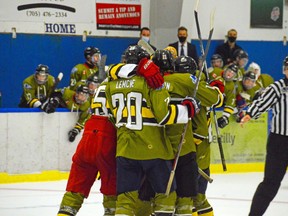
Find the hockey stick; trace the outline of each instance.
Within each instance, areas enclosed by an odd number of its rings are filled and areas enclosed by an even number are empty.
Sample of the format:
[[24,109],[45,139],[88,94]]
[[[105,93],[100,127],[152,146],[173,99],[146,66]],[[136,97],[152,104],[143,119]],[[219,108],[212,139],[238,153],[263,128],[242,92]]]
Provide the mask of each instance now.
[[59,84],[63,77],[63,74],[64,73],[60,72],[55,80],[54,85],[52,87],[49,95],[48,98],[52,95],[50,94],[53,94],[58,85]]
[[145,41],[141,39],[140,39],[137,44],[138,45],[140,46],[148,52],[151,57],[155,52],[153,48]]
[[[197,78],[194,91],[193,94],[194,99],[198,90],[199,84],[201,77],[201,75],[205,65],[206,59],[211,41],[214,28],[213,27],[213,22],[214,14],[211,18],[211,26],[209,34],[209,36],[206,48],[205,47],[205,51],[202,57],[203,62],[201,70],[199,72],[198,78]],[[183,143],[182,138],[181,141],[178,147],[178,151],[176,156],[174,160],[173,168],[171,172],[169,180],[167,186],[166,191],[166,195],[168,195],[170,191],[173,180],[175,173],[176,166],[179,158]],[[213,179],[209,176],[202,170],[198,167],[198,171],[200,175],[204,178],[210,183],[214,182],[213,181]],[[185,124],[184,129],[182,135],[182,137],[185,137],[186,129],[187,131],[188,124]],[[207,76],[208,78],[208,73]],[[176,164],[175,162],[176,160]]]
[[171,188],[174,178],[176,169],[180,155],[183,144],[183,143],[186,133],[188,127],[188,123],[187,122],[184,126],[183,133],[181,135],[181,140],[179,146],[178,144],[178,148],[176,156],[175,156],[171,172],[170,173],[169,179],[167,185],[165,195],[167,195],[168,196],[170,192]]
[[[208,41],[204,53],[204,47],[200,29],[199,21],[198,16],[198,8],[199,0],[197,0],[196,5],[194,12],[195,19],[196,23],[198,36],[201,50],[202,55],[206,57],[205,55],[207,55],[206,51],[208,50],[210,45],[212,36],[214,29],[213,25],[214,19],[215,9],[211,15],[210,20],[211,25],[209,35]],[[216,113],[215,108],[213,108],[213,112],[215,127],[217,136],[218,146],[219,148],[222,165],[223,171],[227,171],[226,163],[223,149],[222,142],[219,129],[218,127]],[[206,58],[204,58],[202,68],[200,72],[205,68],[207,82],[209,82],[209,77],[207,67]]]
[[195,20],[196,22],[197,32],[199,40],[202,57],[202,66],[200,72],[201,72],[205,69],[207,83],[209,81],[209,77],[207,67],[206,59],[209,49],[211,42],[214,29],[214,17],[215,11],[214,9],[210,16],[210,29],[208,38],[206,46],[204,51],[204,47],[202,38],[201,33],[198,16],[198,8],[199,0],[197,0],[194,12]]
[[[181,140],[179,146],[178,144],[178,149],[174,159],[173,167],[172,168],[169,179],[167,185],[165,194],[167,195],[171,192],[170,191],[172,184],[174,178],[175,172],[180,155],[182,148],[184,137],[185,137],[188,125],[188,123],[184,125],[183,133],[181,135]],[[138,42],[138,45],[142,47],[144,49],[150,54],[148,55],[153,55],[155,52],[153,48],[145,41],[140,39]],[[198,167],[198,171],[200,175],[211,183],[214,180],[209,176],[204,172],[204,171],[199,168]],[[194,91],[194,96],[195,98],[196,94],[198,88],[197,86]],[[182,101],[184,99],[177,99],[173,98],[173,100],[180,100]],[[198,84],[195,84],[198,86],[199,84],[198,78],[197,80]]]
[[99,63],[99,78],[100,80],[104,80],[106,77],[105,68],[107,57],[107,55],[103,55],[102,57],[101,55],[101,59]]

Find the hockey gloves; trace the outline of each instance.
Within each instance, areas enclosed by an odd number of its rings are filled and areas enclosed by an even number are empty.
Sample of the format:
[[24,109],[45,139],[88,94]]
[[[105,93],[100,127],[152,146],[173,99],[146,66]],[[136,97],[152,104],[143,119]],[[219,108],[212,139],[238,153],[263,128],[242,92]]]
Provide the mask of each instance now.
[[239,111],[241,112],[237,113],[236,118],[236,122],[239,123],[240,123],[242,119],[245,115],[244,111]]
[[156,89],[162,86],[164,82],[163,76],[161,75],[159,67],[155,64],[154,65],[153,61],[146,58],[142,58],[138,65],[137,72],[137,74],[144,77],[145,78],[148,85],[150,87],[154,89]]
[[238,109],[242,109],[247,106],[245,99],[240,95],[238,94],[236,97],[236,105]]
[[218,88],[223,95],[225,88],[224,83],[219,80],[214,80],[210,82],[209,85],[213,87],[214,86],[218,87]]
[[72,142],[74,141],[76,137],[80,132],[78,129],[74,128],[73,129],[69,131],[68,136],[69,141]]
[[58,100],[53,98],[50,98],[46,100],[40,107],[44,112],[49,113],[47,114],[53,113],[55,112],[57,107],[58,107],[59,103],[59,101]]
[[181,104],[186,106],[188,109],[188,117],[192,118],[197,114],[200,112],[200,101],[197,100],[197,99],[190,97],[186,97],[182,100]]
[[229,124],[229,120],[227,116],[223,116],[217,119],[217,123],[220,128],[223,128]]

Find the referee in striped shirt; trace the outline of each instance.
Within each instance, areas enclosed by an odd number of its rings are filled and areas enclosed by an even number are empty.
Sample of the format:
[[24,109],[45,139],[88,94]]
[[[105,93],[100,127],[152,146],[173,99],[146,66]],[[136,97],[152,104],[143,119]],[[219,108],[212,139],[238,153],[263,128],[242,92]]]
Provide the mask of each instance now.
[[267,87],[261,96],[257,100],[253,101],[248,109],[246,114],[242,119],[240,123],[242,127],[244,123],[248,122],[252,118],[256,119],[263,113],[271,109],[273,112],[272,125],[267,144],[267,151],[265,164],[264,179],[258,186],[254,195],[251,206],[249,216],[259,216],[264,214],[270,203],[276,195],[286,171],[288,164],[288,56],[284,59],[283,66],[283,73],[285,77]]

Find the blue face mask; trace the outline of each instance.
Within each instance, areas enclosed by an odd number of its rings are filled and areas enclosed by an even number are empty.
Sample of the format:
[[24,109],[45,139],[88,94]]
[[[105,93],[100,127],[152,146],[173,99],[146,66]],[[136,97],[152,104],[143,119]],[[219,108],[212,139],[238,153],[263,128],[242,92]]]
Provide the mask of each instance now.
[[142,36],[141,39],[148,43],[149,43],[150,39],[150,38],[146,36]]

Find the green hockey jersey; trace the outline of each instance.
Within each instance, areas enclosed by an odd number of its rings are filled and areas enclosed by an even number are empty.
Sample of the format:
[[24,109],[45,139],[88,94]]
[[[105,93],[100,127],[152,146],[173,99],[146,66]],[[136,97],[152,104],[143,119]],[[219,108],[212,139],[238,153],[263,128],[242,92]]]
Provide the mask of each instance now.
[[80,132],[84,127],[84,125],[87,120],[90,116],[90,103],[88,99],[85,103],[81,104],[76,103],[75,98],[75,96],[76,92],[68,88],[64,88],[60,90],[57,91],[60,92],[61,92],[62,98],[61,96],[61,101],[63,101],[63,103],[60,103],[62,108],[63,107],[66,108],[74,112],[76,112],[79,117],[76,123],[75,128],[79,129]]
[[97,66],[91,68],[85,63],[83,64],[78,64],[75,66],[73,68],[70,75],[70,89],[72,90],[76,90],[77,85],[75,84],[80,81],[85,82],[89,76],[95,73],[98,73],[99,69]]
[[[236,102],[237,84],[238,86],[237,81],[225,81],[222,75],[223,73],[223,69],[217,68],[216,68],[210,73],[209,74],[209,79],[212,80],[218,80],[222,81],[225,87],[224,93],[225,95],[224,107],[223,114],[229,118],[232,113],[234,113],[234,109],[236,106]],[[236,82],[236,86],[235,84]]]
[[132,78],[109,81],[106,87],[106,94],[108,102],[108,105],[115,119],[115,124],[117,128],[117,156],[122,156],[130,159],[141,160],[145,160],[158,158],[167,160],[174,159],[174,154],[173,149],[165,131],[164,125],[178,123],[188,123],[188,114],[186,106],[170,104],[170,96],[168,92],[165,88],[151,89],[147,84],[144,78],[139,76],[133,76]]
[[[223,102],[223,96],[217,88],[209,86],[205,81],[200,81],[199,84],[196,95],[196,98],[201,102],[201,106],[200,113],[195,116],[192,120],[194,123],[193,125],[194,127],[192,131],[192,123],[190,121],[185,137],[180,156],[184,155],[192,151],[195,152],[196,148],[193,137],[193,132],[195,130],[202,133],[202,131],[208,131],[207,125],[203,125],[200,126],[199,122],[203,120],[202,110],[206,110],[206,107],[217,107],[222,106]],[[181,98],[181,100],[187,96],[193,97],[196,87],[197,77],[188,73],[172,73],[164,76],[164,84],[168,91],[171,97],[171,101]],[[175,150],[177,150],[180,142],[183,131],[183,125],[173,124],[175,125],[166,125],[166,131],[168,136]],[[206,111],[204,116],[206,124],[207,124]],[[201,126],[206,126],[202,129]],[[197,115],[201,114],[201,116]]]
[[19,107],[33,108],[38,107],[46,100],[51,93],[52,90],[55,82],[54,76],[48,75],[48,79],[46,83],[41,85],[37,83],[35,79],[35,75],[34,74],[24,79],[22,86],[23,87],[23,91],[20,102]]

